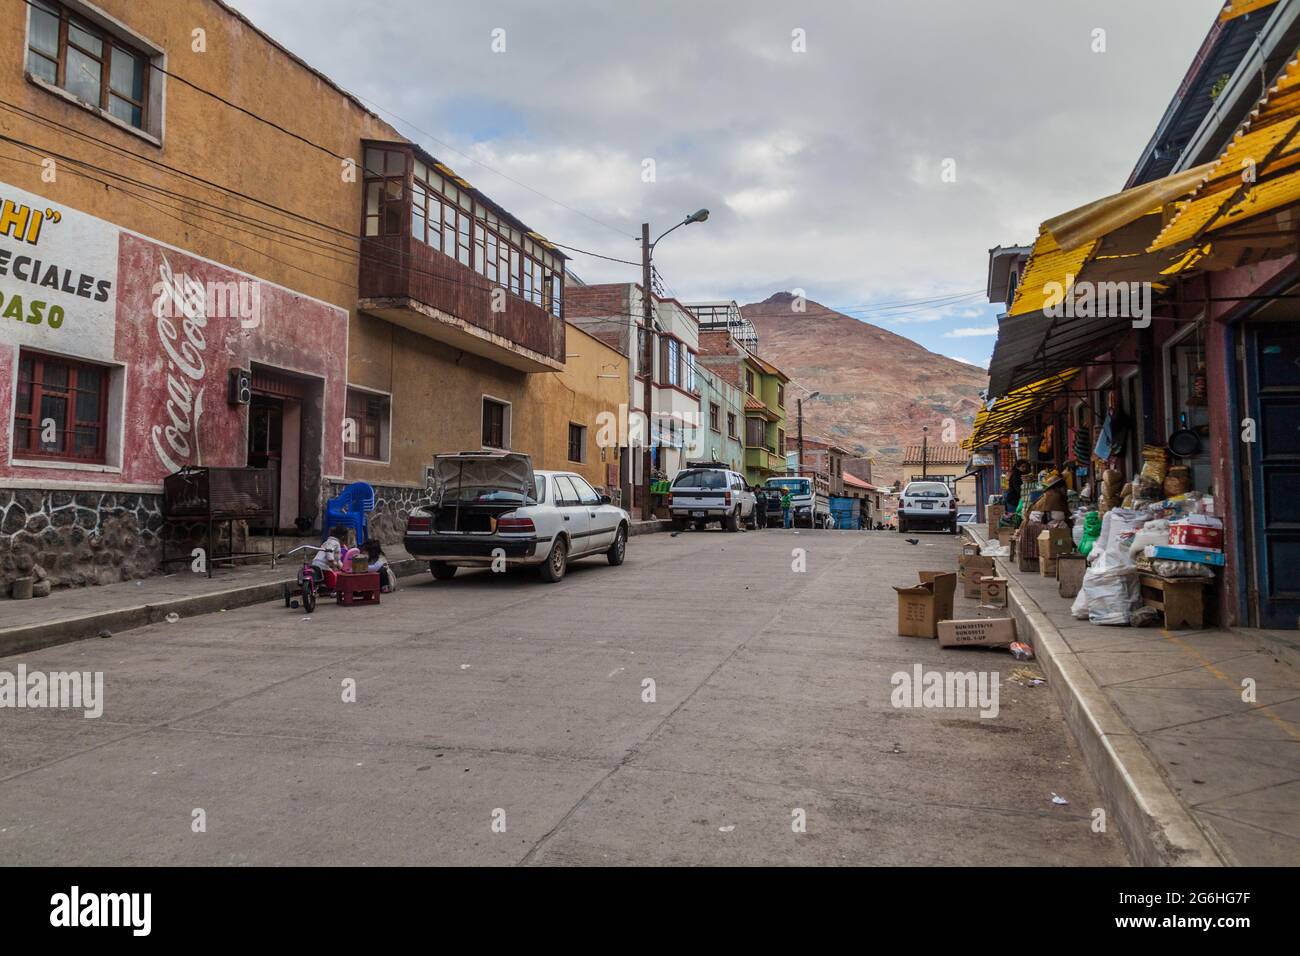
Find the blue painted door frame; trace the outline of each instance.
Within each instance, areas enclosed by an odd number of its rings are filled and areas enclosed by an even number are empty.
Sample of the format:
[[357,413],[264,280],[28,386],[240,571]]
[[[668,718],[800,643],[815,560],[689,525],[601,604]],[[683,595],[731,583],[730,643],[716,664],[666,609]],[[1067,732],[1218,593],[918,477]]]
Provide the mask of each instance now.
[[[1244,417],[1253,421],[1254,441],[1249,448],[1253,507],[1252,522],[1254,579],[1240,581],[1242,593],[1255,592],[1258,609],[1258,626],[1272,628],[1296,628],[1300,615],[1300,323],[1292,322],[1245,322],[1242,327],[1244,352],[1244,415],[1233,420],[1245,431]],[[1240,434],[1228,436],[1234,442],[1246,436]]]

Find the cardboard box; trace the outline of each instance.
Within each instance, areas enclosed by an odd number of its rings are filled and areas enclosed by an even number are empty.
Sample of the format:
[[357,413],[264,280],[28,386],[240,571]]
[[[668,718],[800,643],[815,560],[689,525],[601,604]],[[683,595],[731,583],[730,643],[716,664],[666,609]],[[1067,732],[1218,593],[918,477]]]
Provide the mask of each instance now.
[[981,546],[978,543],[970,542],[963,543],[961,552],[959,558],[959,564],[964,564],[968,558],[975,557],[980,557],[980,550]]
[[1055,559],[1064,554],[1070,553],[1074,550],[1072,536],[1070,530],[1066,528],[1054,528],[1041,531],[1038,536],[1038,548],[1040,557],[1044,556]]
[[1222,551],[1208,550],[1192,546],[1174,545],[1148,545],[1143,552],[1149,558],[1189,561],[1215,566],[1225,566],[1225,556]]
[[1011,528],[999,528],[997,534],[997,539],[1001,547],[1010,547],[1014,539],[1015,530]]
[[918,573],[920,584],[906,588],[895,587],[898,597],[898,635],[926,638],[937,638],[937,626],[940,621],[952,618],[957,575],[951,572],[931,571],[922,571]]
[[980,586],[981,590],[980,597],[981,605],[988,607],[1003,608],[1007,607],[1008,600],[1007,591],[1007,578],[993,576],[986,576],[981,579]]
[[1188,520],[1170,522],[1170,535],[1169,544],[1195,547],[1213,550],[1223,550],[1223,532],[1222,527],[1215,527],[1206,525]]
[[961,578],[964,597],[969,598],[980,599],[982,595],[982,581],[987,578],[995,576],[996,572],[991,565],[987,567],[979,566],[969,566],[963,569],[964,573]]
[[1057,570],[1058,559],[1054,557],[1048,557],[1040,554],[1039,561],[1039,572],[1043,577],[1056,578]]
[[1068,555],[1064,555],[1057,559],[1058,595],[1064,598],[1074,598],[1081,588],[1083,578],[1087,568],[1087,561],[1084,555],[1076,553]]
[[1005,506],[1000,504],[988,505],[986,509],[988,536],[991,539],[998,535],[999,527],[999,523],[1005,512]]
[[938,638],[941,647],[988,646],[1001,646],[1009,644],[1016,639],[1016,631],[1014,619],[1004,618],[993,618],[953,620],[940,622],[938,626]]

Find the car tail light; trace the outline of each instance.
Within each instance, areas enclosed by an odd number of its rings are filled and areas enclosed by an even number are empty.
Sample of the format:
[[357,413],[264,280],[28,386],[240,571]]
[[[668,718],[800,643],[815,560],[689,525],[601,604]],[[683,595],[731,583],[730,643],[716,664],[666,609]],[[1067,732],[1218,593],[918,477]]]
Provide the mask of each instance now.
[[432,517],[409,516],[407,526],[407,533],[427,534],[431,532],[432,528]]
[[535,533],[535,525],[531,518],[525,517],[503,517],[497,520],[497,532],[502,533],[510,533],[514,534],[525,533]]
[[666,497],[666,506],[671,508],[673,503],[673,495],[670,491]]
[[730,490],[724,494],[724,505],[730,506],[732,502],[732,496]]
[[953,512],[957,512],[957,505],[955,499],[950,500],[949,510]]

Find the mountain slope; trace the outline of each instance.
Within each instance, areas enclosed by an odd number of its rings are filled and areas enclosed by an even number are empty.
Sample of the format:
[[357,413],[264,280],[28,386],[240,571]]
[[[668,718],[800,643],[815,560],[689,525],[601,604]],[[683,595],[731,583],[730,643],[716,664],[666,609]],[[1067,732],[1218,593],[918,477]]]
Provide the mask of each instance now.
[[[876,458],[872,477],[880,485],[902,476],[901,461],[905,445],[921,443],[923,425],[928,425],[931,442],[942,441],[945,419],[955,419],[957,440],[966,437],[980,404],[979,392],[987,386],[987,371],[929,351],[910,339],[835,311],[808,299],[805,312],[792,312],[790,293],[780,292],[759,303],[744,305],[742,311],[758,330],[760,354],[805,388],[821,392],[819,399],[804,402],[804,434],[827,436],[852,452]],[[807,393],[792,387],[788,399],[789,435],[796,435],[795,399]]]

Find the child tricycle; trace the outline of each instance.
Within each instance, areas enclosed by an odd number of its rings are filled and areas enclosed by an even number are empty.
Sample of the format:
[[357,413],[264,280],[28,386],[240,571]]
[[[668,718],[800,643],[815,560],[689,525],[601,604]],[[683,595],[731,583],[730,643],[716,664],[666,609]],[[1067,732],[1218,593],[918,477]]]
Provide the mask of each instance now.
[[303,564],[297,573],[296,586],[285,582],[283,589],[285,607],[295,609],[299,607],[299,597],[305,613],[312,614],[316,605],[317,597],[323,594],[328,595],[330,590],[325,583],[323,573],[311,563],[317,553],[326,552],[327,548],[305,545],[279,555],[277,560],[282,560],[288,556],[300,552],[310,552],[303,560]]

